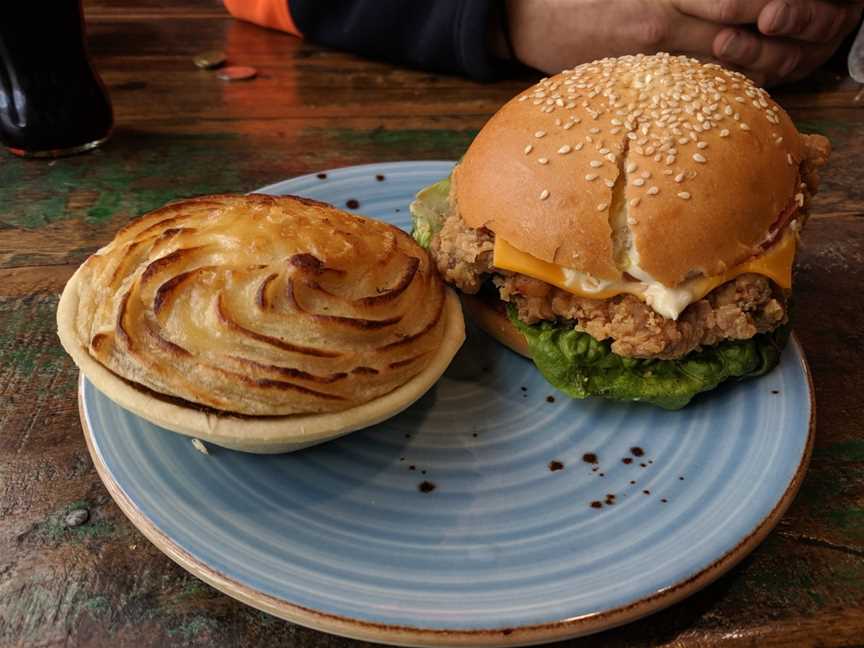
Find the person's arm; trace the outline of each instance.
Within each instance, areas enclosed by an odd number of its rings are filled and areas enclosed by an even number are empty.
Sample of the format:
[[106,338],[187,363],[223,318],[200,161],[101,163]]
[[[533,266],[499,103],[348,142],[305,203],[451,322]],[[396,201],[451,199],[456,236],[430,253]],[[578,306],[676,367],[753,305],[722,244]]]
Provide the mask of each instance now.
[[403,0],[344,0],[324,2],[320,0],[224,0],[226,7],[233,16],[265,26],[283,30],[324,45],[357,53],[368,57],[435,71],[463,74],[479,80],[488,80],[496,77],[501,65],[493,52],[501,48],[500,31],[496,29],[500,3],[489,0],[442,0],[415,2]]

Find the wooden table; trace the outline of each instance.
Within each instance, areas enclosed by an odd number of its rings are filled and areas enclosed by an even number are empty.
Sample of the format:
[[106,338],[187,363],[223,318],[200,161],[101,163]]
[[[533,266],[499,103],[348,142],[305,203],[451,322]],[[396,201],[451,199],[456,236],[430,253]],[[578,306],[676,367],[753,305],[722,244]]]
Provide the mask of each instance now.
[[[190,646],[276,644],[313,647],[358,645],[283,622],[234,601],[185,573],[146,541],[116,508],[95,473],[82,438],[76,405],[76,370],[55,337],[54,313],[59,292],[74,268],[131,218],[178,196],[246,190],[310,171],[371,161],[457,158],[496,107],[527,84],[524,80],[485,85],[366,61],[229,19],[214,0],[92,0],[87,5],[91,49],[113,99],[118,127],[110,144],[92,154],[50,162],[0,158],[0,646]],[[858,86],[836,74],[824,71],[819,78],[776,94],[803,130],[823,132],[836,148],[805,236],[797,277],[796,329],[812,365],[818,401],[817,443],[809,474],[791,510],[766,542],[729,575],[687,601],[637,623],[578,642],[573,645],[848,645],[864,643],[864,181],[864,104]],[[229,85],[192,65],[192,56],[209,49],[224,49],[232,63],[256,66],[257,80]],[[78,506],[90,510],[90,521],[67,529],[64,514]]]

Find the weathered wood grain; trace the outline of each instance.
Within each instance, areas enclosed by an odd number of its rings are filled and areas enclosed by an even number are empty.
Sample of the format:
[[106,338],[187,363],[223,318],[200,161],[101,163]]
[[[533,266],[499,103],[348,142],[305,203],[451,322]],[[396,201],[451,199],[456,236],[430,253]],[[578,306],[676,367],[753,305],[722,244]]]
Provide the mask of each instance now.
[[[223,646],[280,645],[314,648],[338,648],[364,645],[291,625],[239,604],[183,572],[144,539],[116,509],[96,476],[82,439],[75,401],[76,371],[53,334],[57,294],[74,268],[132,217],[174,198],[201,193],[248,190],[286,177],[330,167],[384,160],[457,158],[493,110],[530,81],[524,78],[486,85],[362,60],[228,19],[215,0],[91,0],[86,3],[92,51],[113,97],[118,126],[110,145],[92,154],[49,162],[19,160],[0,153],[0,646]],[[860,179],[864,161],[864,108],[857,85],[827,73],[776,94],[802,129],[829,135],[836,148],[805,235],[796,282],[796,329],[812,366],[818,402],[816,451],[802,491],[776,531],[744,563],[714,585],[670,609],[639,622],[567,645],[584,646],[857,645],[864,641],[864,319],[860,294],[864,279],[864,193]],[[254,65],[261,75],[253,82],[229,85],[191,65],[194,54],[207,49],[224,49],[233,63]],[[81,527],[65,528],[64,514],[80,505],[90,509],[91,519]]]

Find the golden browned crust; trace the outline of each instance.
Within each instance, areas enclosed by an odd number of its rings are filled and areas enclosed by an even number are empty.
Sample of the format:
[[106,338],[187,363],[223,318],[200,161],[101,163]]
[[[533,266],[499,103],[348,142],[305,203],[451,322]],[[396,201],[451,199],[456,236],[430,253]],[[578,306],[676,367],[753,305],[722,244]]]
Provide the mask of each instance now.
[[693,275],[714,275],[757,253],[779,215],[801,199],[802,181],[818,177],[811,170],[825,162],[827,141],[805,145],[787,114],[767,94],[741,74],[688,58],[660,54],[606,59],[577,67],[545,80],[508,102],[482,129],[454,173],[454,200],[465,222],[473,228],[487,227],[516,247],[536,257],[588,273],[599,279],[616,279],[628,270],[626,250],[646,274],[671,287]]
[[353,408],[389,393],[423,371],[436,356],[444,338],[447,318],[444,288],[427,255],[408,235],[390,225],[348,214],[325,204],[295,197],[219,195],[176,202],[132,222],[81,267],[67,289],[76,291],[75,310],[68,315],[76,341],[90,357],[117,375],[152,390],[226,412],[257,416],[337,412]]

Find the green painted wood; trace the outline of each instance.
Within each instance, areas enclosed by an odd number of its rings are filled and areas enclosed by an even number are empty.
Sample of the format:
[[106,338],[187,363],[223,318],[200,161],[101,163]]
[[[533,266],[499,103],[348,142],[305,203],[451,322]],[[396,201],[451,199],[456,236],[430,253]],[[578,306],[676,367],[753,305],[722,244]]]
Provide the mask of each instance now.
[[[74,268],[132,218],[167,201],[193,194],[248,190],[290,176],[331,167],[384,160],[457,158],[496,107],[531,81],[519,79],[486,85],[365,61],[227,19],[216,1],[92,0],[87,3],[92,50],[115,103],[118,126],[110,145],[92,154],[49,162],[22,160],[0,153],[0,646],[222,646],[281,645],[314,648],[338,648],[363,645],[303,629],[245,607],[186,574],[146,541],[119,512],[95,474],[82,438],[75,399],[76,370],[60,348],[53,329],[57,294]],[[817,440],[811,468],[799,496],[775,532],[743,564],[712,586],[668,610],[631,625],[571,644],[588,646],[853,645],[864,642],[864,342],[864,311],[858,296],[864,281],[864,196],[859,170],[864,168],[864,127],[857,85],[828,73],[777,94],[803,131],[826,133],[836,148],[806,231],[796,279],[796,328],[812,366],[817,395]],[[192,55],[206,49],[224,49],[232,62],[258,67],[258,80],[229,86],[192,65]],[[71,529],[62,522],[69,511],[81,506],[91,511],[88,523]]]

